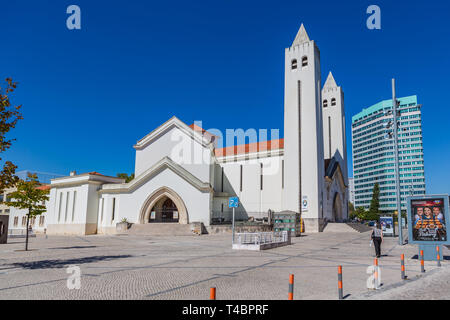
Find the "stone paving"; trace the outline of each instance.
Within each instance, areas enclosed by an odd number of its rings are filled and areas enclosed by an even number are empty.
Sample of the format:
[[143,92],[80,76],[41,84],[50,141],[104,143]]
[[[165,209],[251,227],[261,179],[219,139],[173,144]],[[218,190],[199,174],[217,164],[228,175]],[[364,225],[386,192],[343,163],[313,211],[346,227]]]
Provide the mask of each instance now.
[[[444,261],[438,271],[435,262],[425,262],[427,273],[420,275],[420,262],[415,258],[417,247],[412,245],[398,246],[397,239],[385,238],[382,248],[383,257],[379,261],[382,272],[382,289],[374,293],[366,289],[366,268],[373,263],[374,249],[369,247],[370,233],[332,233],[306,234],[293,240],[292,245],[259,252],[231,250],[231,234],[192,236],[147,236],[125,235],[70,237],[39,235],[29,241],[32,251],[24,252],[24,239],[11,239],[7,245],[0,245],[0,299],[209,299],[209,287],[217,287],[217,299],[287,299],[289,273],[295,274],[294,299],[337,299],[337,265],[343,265],[344,295],[348,299],[384,299],[401,298],[428,299],[428,294],[424,284],[430,285],[433,291],[429,298],[442,297],[449,299],[450,261]],[[71,265],[79,266],[81,270],[81,289],[68,290],[66,268]],[[405,260],[408,278],[416,280],[406,283],[400,279],[400,265],[399,258],[401,253],[405,253]],[[417,295],[404,294],[409,285],[415,288]],[[450,256],[449,250],[444,247],[443,256]]]

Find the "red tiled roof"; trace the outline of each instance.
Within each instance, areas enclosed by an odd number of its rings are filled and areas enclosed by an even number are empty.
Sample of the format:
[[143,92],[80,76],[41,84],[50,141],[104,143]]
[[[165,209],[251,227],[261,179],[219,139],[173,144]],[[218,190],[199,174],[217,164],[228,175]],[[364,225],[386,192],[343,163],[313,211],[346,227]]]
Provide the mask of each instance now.
[[38,187],[35,189],[42,190],[49,190],[51,188],[50,185],[43,185]]
[[195,131],[199,131],[203,133],[204,134],[205,132],[212,136],[216,136],[215,135],[200,127],[194,123],[188,126]]
[[266,141],[247,144],[215,149],[215,154],[217,157],[234,155],[250,153],[263,151],[283,149],[284,147],[284,140],[282,137],[281,139]]
[[90,172],[87,174],[92,175],[104,176],[104,175],[94,171],[95,172]]

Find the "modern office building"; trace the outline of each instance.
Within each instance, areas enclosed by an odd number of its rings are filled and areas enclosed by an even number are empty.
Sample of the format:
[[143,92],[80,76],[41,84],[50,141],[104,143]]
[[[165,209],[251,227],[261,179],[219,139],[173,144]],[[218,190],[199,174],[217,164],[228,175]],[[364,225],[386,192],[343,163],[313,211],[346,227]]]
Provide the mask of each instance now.
[[354,182],[354,178],[350,178],[348,179],[349,183],[349,200],[354,206],[355,202],[355,195]]
[[[392,100],[385,100],[365,109],[352,117],[353,172],[355,196],[355,208],[362,207],[369,208],[374,184],[378,181],[380,188],[380,211],[396,211],[396,191],[395,178],[394,143],[393,139],[390,135],[393,125]],[[421,120],[421,106],[417,102],[417,95],[399,98],[400,103],[399,110],[399,124],[398,137],[399,143],[400,185],[402,209],[406,210],[406,198],[410,195],[425,195],[425,187],[424,165]]]

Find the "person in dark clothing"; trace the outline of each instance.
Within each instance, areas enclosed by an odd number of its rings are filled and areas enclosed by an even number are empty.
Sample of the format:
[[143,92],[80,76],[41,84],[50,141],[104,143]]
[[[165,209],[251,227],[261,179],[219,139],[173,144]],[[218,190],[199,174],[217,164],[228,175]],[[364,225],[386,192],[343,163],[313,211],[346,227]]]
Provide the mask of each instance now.
[[371,236],[371,238],[373,242],[375,249],[376,256],[378,259],[381,255],[381,244],[383,240],[383,234],[380,223],[378,222],[377,222],[374,227]]

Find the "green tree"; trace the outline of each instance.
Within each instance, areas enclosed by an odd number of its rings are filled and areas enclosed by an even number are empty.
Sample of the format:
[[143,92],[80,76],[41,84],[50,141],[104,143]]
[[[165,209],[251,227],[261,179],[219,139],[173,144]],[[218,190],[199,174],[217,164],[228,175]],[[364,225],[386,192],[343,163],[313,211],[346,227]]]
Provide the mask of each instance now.
[[353,219],[357,217],[355,209],[353,203],[349,201],[348,203],[349,217],[351,219]]
[[28,250],[29,222],[30,218],[40,215],[46,211],[46,208],[44,202],[49,199],[48,195],[49,191],[38,187],[41,186],[37,179],[37,175],[29,173],[25,181],[23,180],[19,180],[16,186],[17,190],[8,195],[12,201],[5,202],[6,206],[15,207],[19,209],[28,209],[26,227],[26,241],[25,250]]
[[135,174],[133,173],[130,175],[129,175],[126,173],[118,173],[117,176],[119,178],[125,179],[126,184],[127,183],[133,180],[135,176]]
[[358,207],[355,212],[356,217],[357,217],[362,220],[366,220],[366,210],[362,207]]
[[[0,83],[0,153],[5,151],[11,147],[12,143],[16,139],[7,139],[6,135],[10,130],[16,126],[18,120],[23,119],[20,110],[21,106],[13,106],[10,101],[10,96],[16,88],[17,84],[11,78],[7,78],[3,87]],[[0,192],[7,188],[15,186],[19,179],[15,174],[16,167],[11,161],[6,161],[3,166],[3,168],[0,172]]]
[[379,197],[380,191],[379,184],[377,183],[375,183],[373,189],[372,195],[372,199],[370,205],[368,215],[368,220],[378,220],[379,218]]

